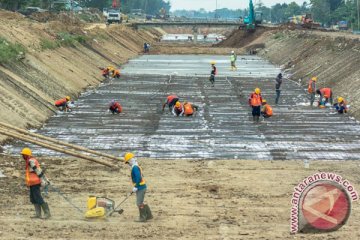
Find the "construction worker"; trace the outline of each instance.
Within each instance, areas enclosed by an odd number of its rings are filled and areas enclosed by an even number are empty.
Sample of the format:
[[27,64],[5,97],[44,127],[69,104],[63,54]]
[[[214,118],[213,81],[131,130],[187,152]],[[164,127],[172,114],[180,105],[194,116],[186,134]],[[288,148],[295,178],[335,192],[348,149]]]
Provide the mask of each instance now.
[[231,65],[231,71],[237,70],[236,63],[237,57],[234,51],[231,51],[230,59]]
[[32,156],[32,152],[29,148],[25,148],[21,150],[21,154],[24,160],[26,165],[25,170],[25,178],[26,184],[30,190],[30,202],[34,205],[35,209],[35,214],[32,218],[42,218],[41,209],[42,209],[44,213],[44,219],[47,219],[51,217],[49,207],[42,197],[40,189],[41,186],[45,186],[50,184],[42,170],[41,170],[39,162]]
[[263,107],[261,111],[262,116],[265,118],[270,118],[273,114],[273,110],[271,106],[269,105],[265,99],[262,100],[262,105]]
[[111,72],[114,71],[114,67],[110,66],[109,66],[105,68],[101,68],[100,66],[100,68],[102,71],[102,76],[105,78],[109,78]]
[[251,107],[252,107],[252,111],[253,121],[255,122],[259,122],[260,115],[261,111],[262,100],[261,91],[259,88],[255,88],[254,92],[250,95],[248,102]]
[[182,104],[178,101],[177,101],[172,110],[173,115],[176,116],[183,116],[184,114],[184,109],[183,104]]
[[64,111],[66,112],[70,110],[71,109],[69,105],[69,101],[71,100],[70,96],[66,96],[65,98],[57,100],[56,102],[55,100],[55,105],[60,111]]
[[109,109],[112,113],[113,114],[118,114],[122,112],[122,107],[119,102],[118,102],[114,100],[112,100],[109,105]]
[[334,104],[334,106],[338,112],[340,114],[347,113],[348,107],[346,102],[343,97],[338,97],[338,102]]
[[142,171],[141,167],[139,166],[136,158],[134,154],[129,152],[127,152],[124,156],[124,163],[129,165],[131,169],[131,177],[133,185],[133,189],[132,192],[137,194],[136,195],[136,205],[138,206],[139,212],[139,221],[141,222],[145,222],[153,218],[150,208],[147,204],[144,204],[144,200],[147,187],[146,184]]
[[215,79],[215,77],[217,73],[217,69],[215,65],[215,63],[213,60],[211,63],[211,72],[209,80],[211,82],[212,86],[213,87],[214,87]]
[[168,105],[170,113],[172,111],[173,107],[175,104],[175,103],[179,101],[179,100],[178,96],[173,94],[174,95],[171,95],[167,96],[166,100],[162,107],[162,111],[164,111],[166,105]]
[[308,92],[310,95],[310,106],[313,106],[314,101],[315,101],[316,85],[317,77],[312,77],[308,84]]
[[333,93],[331,89],[332,88],[321,88],[316,90],[316,94],[319,94],[320,96],[320,101],[318,102],[322,102],[323,100],[324,97],[325,99],[324,105],[329,102],[330,102],[331,106],[333,103]]
[[189,102],[184,102],[183,106],[184,108],[184,116],[191,116],[196,112],[198,111],[198,106],[193,104]]
[[275,87],[276,91],[276,97],[275,102],[276,106],[278,104],[281,92],[282,77],[283,79],[282,73],[279,73],[276,78],[276,83]]
[[120,70],[118,69],[114,69],[112,72],[112,78],[116,78],[119,79],[120,77]]
[[102,71],[102,75],[104,78],[108,78],[109,76],[109,72],[108,68],[100,67],[98,68]]

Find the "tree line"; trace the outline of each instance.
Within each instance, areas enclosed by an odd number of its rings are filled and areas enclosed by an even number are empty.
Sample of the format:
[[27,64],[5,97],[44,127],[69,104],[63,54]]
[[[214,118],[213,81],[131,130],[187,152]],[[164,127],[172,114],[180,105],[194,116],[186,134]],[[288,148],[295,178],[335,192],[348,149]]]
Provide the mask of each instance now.
[[[122,12],[129,13],[133,9],[141,9],[147,14],[155,15],[159,13],[160,9],[163,8],[168,12],[169,12],[171,6],[169,1],[159,0],[117,0],[117,6],[121,7]],[[49,9],[53,2],[58,2],[55,0],[0,0],[0,8],[12,11],[16,11],[30,6],[35,7],[39,7],[45,9]],[[113,0],[74,0],[82,7],[97,8],[101,10],[104,8],[111,8]],[[70,4],[75,1],[69,0],[62,0],[62,2],[67,2]]]
[[[357,0],[312,0],[308,1],[305,1],[300,5],[295,2],[292,2],[288,4],[285,3],[281,4],[279,3],[267,8],[260,0],[255,6],[255,11],[261,11],[263,14],[263,18],[266,22],[277,23],[283,23],[287,22],[289,18],[298,15],[302,15],[310,13],[315,21],[320,23],[324,26],[328,26],[333,25],[340,21],[347,21],[353,29],[359,29],[357,15],[358,9]],[[225,8],[214,11],[205,11],[205,9],[200,9],[196,11],[190,10],[177,10],[172,13],[178,17],[191,17],[212,18],[216,17],[221,18],[236,18],[248,16],[248,9],[237,9],[235,10]]]

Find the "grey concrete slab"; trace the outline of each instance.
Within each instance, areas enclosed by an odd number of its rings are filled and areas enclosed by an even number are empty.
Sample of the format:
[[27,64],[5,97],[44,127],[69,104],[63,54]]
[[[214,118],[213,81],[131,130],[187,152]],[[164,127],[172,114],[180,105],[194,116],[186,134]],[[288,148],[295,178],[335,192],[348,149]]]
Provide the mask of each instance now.
[[[38,133],[101,151],[117,155],[129,151],[134,151],[139,157],[152,157],[162,159],[176,158],[211,159],[249,159],[270,160],[303,159],[356,160],[360,158],[360,125],[353,119],[345,115],[339,115],[329,109],[309,108],[305,91],[292,81],[284,81],[279,106],[274,106],[274,117],[265,120],[258,124],[252,123],[251,110],[247,104],[248,97],[255,87],[261,87],[263,96],[272,104],[275,97],[274,78],[280,69],[255,56],[238,56],[238,72],[229,71],[229,56],[194,56],[184,55],[162,56],[147,55],[130,61],[122,70],[123,76],[118,80],[106,81],[95,90],[84,93],[76,102],[76,109],[70,113],[60,113],[50,119]],[[199,105],[200,111],[194,117],[174,117],[168,111],[162,112],[160,107],[169,93],[176,93],[182,101],[187,100]],[[121,115],[113,115],[107,112],[107,105],[113,99],[120,100],[124,111]],[[208,80],[210,69],[209,62],[216,60],[219,74],[216,79],[215,87],[211,87]],[[48,150],[31,145],[36,154],[56,154]],[[13,146],[6,147],[16,154],[24,144],[20,143]]]

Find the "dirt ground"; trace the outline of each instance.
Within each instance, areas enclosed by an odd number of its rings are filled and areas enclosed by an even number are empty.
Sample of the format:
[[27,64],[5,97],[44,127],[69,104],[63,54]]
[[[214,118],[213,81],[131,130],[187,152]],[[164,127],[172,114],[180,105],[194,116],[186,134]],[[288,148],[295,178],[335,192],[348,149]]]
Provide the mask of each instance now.
[[[348,179],[358,189],[360,182],[358,176],[359,162],[311,162],[309,170],[304,168],[303,162],[293,161],[184,161],[140,159],[148,186],[146,201],[150,205],[154,215],[154,219],[146,223],[135,222],[138,215],[133,196],[123,204],[124,213],[120,215],[116,214],[107,220],[85,221],[82,213],[78,212],[53,191],[47,198],[53,217],[49,220],[30,220],[33,208],[29,201],[28,191],[24,184],[23,160],[1,156],[0,169],[6,177],[0,179],[1,186],[0,211],[0,239],[161,239],[359,239],[360,217],[360,205],[354,201],[348,223],[336,232],[319,234],[305,234],[289,235],[290,201],[294,186],[306,177],[319,171],[334,172]],[[47,174],[55,186],[60,189],[79,207],[85,210],[88,195],[106,196],[119,203],[131,189],[129,169],[121,165],[121,170],[114,171],[102,166],[81,160],[69,158],[60,159],[38,158],[47,169]],[[30,223],[34,228],[29,228]]]

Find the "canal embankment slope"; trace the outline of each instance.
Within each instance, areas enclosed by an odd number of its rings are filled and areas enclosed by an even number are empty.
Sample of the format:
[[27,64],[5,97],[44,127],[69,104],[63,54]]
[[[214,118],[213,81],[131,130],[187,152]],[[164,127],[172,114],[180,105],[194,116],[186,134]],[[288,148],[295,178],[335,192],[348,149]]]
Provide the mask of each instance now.
[[121,25],[112,25],[108,27],[100,24],[88,25],[68,16],[43,23],[28,19],[19,14],[0,10],[0,43],[2,51],[0,61],[0,116],[3,122],[9,123],[21,127],[40,127],[56,110],[53,105],[55,100],[69,96],[75,99],[85,89],[95,87],[103,80],[99,67],[111,66],[118,67],[129,59],[141,54],[144,42],[154,43],[162,34],[154,29],[137,31]]
[[348,32],[327,32],[311,30],[293,30],[280,28],[267,30],[261,29],[252,34],[238,30],[231,34],[227,40],[218,45],[222,47],[236,47],[248,53],[252,50],[273,63],[279,65],[290,74],[290,78],[302,85],[305,91],[309,80],[313,76],[318,76],[318,88],[329,87],[333,89],[334,97],[343,96],[350,105],[350,113],[359,120],[360,116],[360,81],[360,36],[352,34]]

